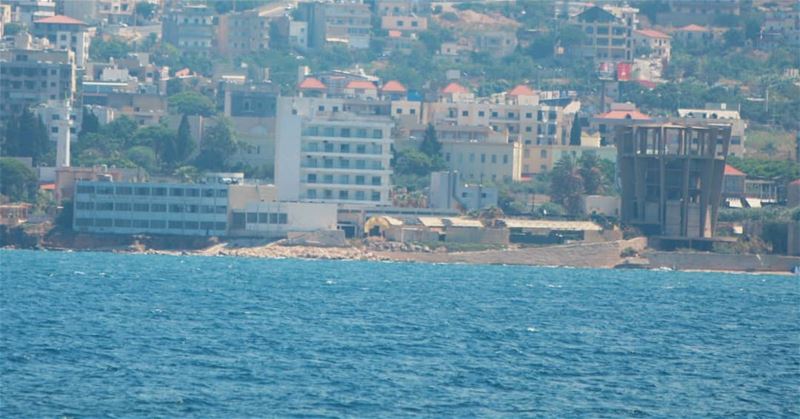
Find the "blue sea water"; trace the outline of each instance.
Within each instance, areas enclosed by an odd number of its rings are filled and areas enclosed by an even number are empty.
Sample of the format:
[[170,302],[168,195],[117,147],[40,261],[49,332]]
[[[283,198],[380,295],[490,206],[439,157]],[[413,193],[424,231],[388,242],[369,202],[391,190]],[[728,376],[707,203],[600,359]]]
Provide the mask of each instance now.
[[800,416],[800,281],[795,277],[694,273],[329,261],[280,260],[14,251],[0,251],[0,417],[108,416],[217,417],[306,416],[394,417],[416,415],[434,417],[493,416]]

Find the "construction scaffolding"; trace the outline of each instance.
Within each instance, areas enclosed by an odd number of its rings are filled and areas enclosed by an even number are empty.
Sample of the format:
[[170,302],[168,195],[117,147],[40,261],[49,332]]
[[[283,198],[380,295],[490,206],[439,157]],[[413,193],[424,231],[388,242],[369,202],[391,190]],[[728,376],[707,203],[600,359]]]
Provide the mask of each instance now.
[[617,162],[621,184],[622,196],[621,221],[639,228],[647,235],[665,240],[708,239],[714,235],[721,196],[724,167],[730,144],[731,127],[725,124],[715,125],[693,126],[666,123],[620,126],[615,130],[615,142],[618,154]]

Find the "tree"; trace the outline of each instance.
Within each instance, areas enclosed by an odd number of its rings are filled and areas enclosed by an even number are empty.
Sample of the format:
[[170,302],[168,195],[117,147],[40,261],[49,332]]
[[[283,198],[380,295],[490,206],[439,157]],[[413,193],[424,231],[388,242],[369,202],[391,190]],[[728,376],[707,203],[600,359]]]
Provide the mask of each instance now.
[[443,167],[439,164],[439,160],[435,160],[426,154],[418,150],[412,148],[396,152],[395,157],[393,160],[395,172],[400,175],[428,176],[432,171],[441,170]]
[[189,165],[185,166],[182,166],[176,169],[172,174],[175,177],[180,178],[181,182],[190,183],[194,182],[201,177],[201,172],[194,166]]
[[576,111],[574,118],[571,129],[570,134],[570,145],[581,145],[581,126],[578,114]]
[[208,117],[214,115],[215,111],[215,105],[211,99],[195,91],[185,91],[176,94],[168,98],[169,107],[178,113],[185,115],[199,115]]
[[725,41],[725,45],[730,48],[737,47],[741,47],[745,45],[745,36],[743,31],[738,29],[728,29],[723,36]]
[[131,46],[126,42],[118,38],[111,38],[107,40],[100,36],[96,36],[92,38],[90,49],[90,55],[93,60],[97,61],[106,62],[111,58],[125,58],[131,51]]
[[81,125],[80,134],[82,135],[90,133],[95,133],[99,131],[99,121],[96,115],[92,111],[87,108],[83,108],[83,115]]
[[423,140],[420,145],[420,151],[426,155],[431,158],[439,157],[441,150],[441,144],[438,140],[435,128],[432,123],[429,123],[424,134]]
[[11,23],[6,23],[4,27],[3,28],[3,35],[6,36],[13,36],[20,32],[22,28],[21,24],[14,22],[9,22]]
[[168,165],[171,166],[178,162],[176,147],[176,137],[175,132],[171,130],[165,125],[156,125],[154,126],[149,126],[138,129],[129,143],[132,146],[142,146],[149,147],[154,154]]
[[138,123],[133,119],[125,115],[121,115],[113,120],[113,121],[105,125],[100,128],[100,134],[106,137],[109,137],[120,140],[126,144],[131,140],[138,128]]
[[0,194],[7,196],[12,201],[25,201],[32,202],[36,197],[38,181],[35,173],[21,162],[12,158],[0,158]]
[[238,150],[238,144],[234,135],[233,130],[229,122],[225,119],[220,118],[215,125],[212,126],[205,131],[198,156],[195,160],[196,165],[199,169],[211,171],[221,171],[225,170],[228,159]]
[[151,20],[154,16],[158,6],[154,3],[149,2],[145,1],[141,1],[135,4],[135,13],[137,17],[141,17],[147,21]]
[[600,159],[594,154],[583,154],[579,160],[580,167],[579,170],[580,177],[582,178],[584,187],[584,192],[589,195],[602,194],[605,190],[606,181],[605,176],[600,164]]
[[154,172],[157,168],[157,161],[156,154],[153,149],[147,146],[133,146],[125,152],[125,157],[133,163],[149,172]]
[[33,112],[26,108],[19,115],[11,117],[6,123],[6,127],[2,141],[2,148],[0,151],[2,155],[17,157],[31,157],[35,166],[43,163],[50,150],[53,148],[46,127],[40,117],[36,116]]
[[578,171],[574,160],[569,156],[564,156],[557,162],[552,171],[550,193],[552,201],[561,205],[571,214],[578,214],[581,210],[581,196],[584,190],[584,182]]
[[192,139],[187,115],[183,115],[178,129],[175,147],[176,161],[185,161],[191,154],[194,150],[195,146],[194,140]]

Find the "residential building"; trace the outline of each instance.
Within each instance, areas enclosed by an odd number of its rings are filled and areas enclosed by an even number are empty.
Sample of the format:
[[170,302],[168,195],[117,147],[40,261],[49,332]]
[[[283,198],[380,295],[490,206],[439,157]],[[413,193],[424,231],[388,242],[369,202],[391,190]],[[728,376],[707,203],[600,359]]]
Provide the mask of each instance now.
[[57,15],[34,21],[31,33],[34,36],[48,39],[51,48],[62,49],[69,49],[75,53],[76,64],[78,68],[84,68],[89,58],[89,49],[91,41],[92,33],[88,28],[87,24],[82,21],[67,16]]
[[510,142],[502,138],[488,137],[485,141],[470,141],[454,140],[443,138],[438,140],[442,144],[441,153],[449,170],[459,172],[464,180],[471,182],[485,182],[518,181],[522,180],[522,144],[518,142]]
[[369,48],[372,27],[371,18],[371,12],[369,6],[360,2],[342,2],[340,3],[326,3],[324,12],[325,22],[325,36],[326,42],[342,43],[346,45],[350,48],[359,49],[365,49]]
[[611,62],[609,63],[629,62],[633,61],[633,31],[637,28],[638,22],[637,17],[638,9],[629,7],[615,7],[606,5],[602,7],[596,6],[587,9],[572,19],[586,35],[583,45],[576,48],[575,53],[580,57],[592,59],[599,63]]
[[101,20],[110,24],[122,24],[120,23],[130,24],[134,23],[135,6],[137,2],[136,0],[97,0],[96,5],[97,13]]
[[745,188],[746,174],[743,172],[728,164],[726,164],[724,169],[723,176],[722,196],[726,201],[727,205],[733,207],[741,207],[740,199],[745,197]]
[[5,25],[11,22],[12,15],[11,10],[12,12],[11,6],[7,4],[0,4],[0,35],[4,34],[4,29]]
[[0,119],[4,119],[13,114],[17,114],[27,107],[31,107],[52,100],[72,100],[76,91],[76,73],[75,54],[69,50],[52,50],[34,49],[30,35],[23,33],[19,33],[14,47],[0,51],[0,110]]
[[178,235],[207,236],[228,235],[233,209],[244,209],[249,202],[275,201],[275,191],[273,185],[244,184],[240,174],[230,178],[227,174],[223,176],[211,176],[203,183],[192,184],[168,182],[163,183],[155,182],[79,181],[75,183],[73,228],[77,231],[120,234],[139,234],[144,233]]
[[45,125],[49,134],[51,140],[56,146],[56,168],[66,167],[70,166],[70,154],[71,138],[76,129],[73,122],[76,118],[73,112],[70,100],[49,100],[34,109]]
[[410,16],[414,15],[419,16],[427,16],[431,14],[431,0],[375,0],[375,11],[380,16]]
[[225,57],[236,57],[255,52],[268,50],[270,46],[270,18],[257,9],[230,13],[219,16],[216,41],[217,51]]
[[768,46],[784,44],[794,46],[800,46],[800,3],[794,2],[793,7],[778,10],[774,10],[767,12],[761,29],[761,42]]
[[521,24],[515,20],[498,13],[480,13],[473,10],[452,11],[459,19],[455,20],[438,18],[436,23],[452,30],[456,37],[456,44],[443,46],[443,53],[447,55],[456,54],[468,48],[472,51],[488,53],[494,57],[506,56],[514,53],[518,44],[517,31]]
[[744,155],[745,147],[747,121],[742,119],[738,109],[729,109],[726,103],[707,103],[704,109],[696,109],[682,108],[678,109],[678,116],[687,123],[698,124],[730,124],[731,128],[731,133],[729,155],[740,156]]
[[647,57],[654,58],[667,62],[670,60],[671,54],[671,37],[665,33],[652,29],[641,29],[633,31],[634,48],[637,49],[648,50]]
[[567,157],[578,160],[585,155],[593,155],[603,160],[607,160],[611,162],[616,162],[616,149],[612,146],[586,145],[532,145],[524,147],[522,160],[523,162],[522,173],[526,176],[549,172],[562,158]]
[[678,41],[688,46],[699,47],[707,47],[718,42],[721,37],[713,30],[707,27],[694,24],[690,24],[673,30],[672,35],[676,41]]
[[741,0],[720,0],[708,1],[686,0],[667,0],[665,10],[657,12],[657,22],[662,25],[681,26],[692,24],[705,25],[711,24],[720,16],[738,16],[741,11]]
[[12,16],[11,21],[17,22],[30,28],[34,21],[44,18],[54,16],[56,11],[56,5],[54,0],[4,0],[3,3],[11,6]]
[[297,4],[296,20],[302,22],[306,22],[307,42],[308,48],[322,48],[326,43],[326,4],[321,2],[311,1],[301,2]]
[[431,178],[428,196],[428,203],[430,208],[439,209],[454,209],[463,210],[468,212],[472,211],[485,209],[498,206],[498,191],[497,187],[492,187],[477,183],[467,183],[462,181],[460,173],[453,171],[431,173]]
[[381,29],[388,31],[396,30],[402,33],[417,32],[426,31],[428,28],[428,19],[424,16],[417,16],[413,15],[407,16],[402,16],[393,15],[389,16],[383,16],[381,19]]
[[245,164],[255,168],[262,167],[269,173],[274,172],[275,148],[275,123],[278,93],[276,86],[266,83],[250,83],[242,85],[227,82],[224,86],[224,114],[231,122],[240,145],[236,155],[232,157],[232,161]]
[[361,114],[354,111],[334,110],[320,106],[317,98],[285,97],[278,99],[278,108],[276,128],[276,145],[275,174],[280,200],[293,201],[337,203],[345,207],[387,205],[391,204],[390,193],[392,134],[394,123],[390,117],[372,114]]
[[191,52],[209,56],[214,48],[216,35],[215,24],[215,17],[213,9],[201,4],[186,4],[179,8],[169,10],[162,18],[162,37],[163,41],[173,45],[183,52]]
[[598,114],[593,117],[591,121],[591,128],[600,134],[600,146],[614,145],[614,138],[616,127],[621,126],[626,126],[634,124],[644,124],[654,122],[654,118],[639,111],[633,103],[612,103],[609,111]]

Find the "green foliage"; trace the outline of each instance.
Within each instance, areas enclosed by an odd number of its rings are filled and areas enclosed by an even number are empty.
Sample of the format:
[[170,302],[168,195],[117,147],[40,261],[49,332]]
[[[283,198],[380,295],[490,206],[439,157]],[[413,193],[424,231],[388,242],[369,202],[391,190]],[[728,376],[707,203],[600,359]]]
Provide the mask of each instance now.
[[738,29],[728,29],[723,36],[725,43],[726,47],[730,48],[735,47],[744,47],[746,39],[743,31]]
[[439,156],[432,157],[427,154],[415,149],[406,149],[396,152],[393,160],[395,173],[399,175],[404,175],[427,176],[433,171],[442,170],[446,167]]
[[20,201],[33,202],[36,197],[38,182],[36,174],[24,164],[17,160],[12,158],[0,158],[0,194],[6,196],[13,202]]
[[423,140],[420,145],[420,151],[427,155],[427,156],[431,158],[435,158],[439,156],[441,151],[442,145],[438,140],[435,128],[433,124],[429,123],[424,134]]
[[204,133],[198,156],[195,160],[195,166],[202,170],[211,171],[226,171],[228,159],[238,150],[238,144],[229,121],[223,118],[219,118],[214,125],[206,129]]
[[95,133],[99,131],[99,121],[96,115],[91,111],[87,108],[83,108],[83,113],[81,125],[80,134],[89,133]]
[[578,114],[576,111],[571,128],[570,135],[570,145],[581,145],[581,125]]
[[113,37],[107,40],[100,36],[96,36],[92,38],[90,49],[90,58],[95,61],[106,62],[111,58],[124,58],[131,52],[131,48],[129,44],[120,38]]
[[16,157],[32,157],[34,165],[38,166],[42,163],[50,163],[48,157],[54,146],[51,142],[46,127],[41,119],[28,109],[26,107],[21,114],[10,117],[6,123],[5,130],[3,130],[3,136],[0,140],[0,155]]
[[727,161],[729,164],[747,174],[748,178],[755,178],[776,180],[782,183],[786,183],[795,179],[800,178],[800,165],[796,161],[788,160],[773,160],[730,156]]
[[201,171],[197,167],[190,165],[178,167],[171,175],[178,178],[182,182],[193,183],[200,179],[202,175]]
[[665,1],[661,0],[646,0],[642,1],[632,2],[632,6],[638,8],[641,14],[647,17],[649,21],[653,24],[657,24],[657,14],[667,12],[670,10],[669,5]]
[[187,159],[195,149],[195,143],[191,136],[190,128],[187,115],[183,115],[180,122],[175,143],[175,153],[176,161],[183,161]]
[[195,91],[183,91],[167,98],[170,109],[177,113],[185,115],[199,115],[208,117],[214,115],[216,110],[214,103],[211,99]]
[[552,171],[551,178],[551,185],[550,194],[552,201],[565,207],[568,213],[573,214],[579,214],[581,207],[581,195],[584,190],[584,181],[579,172],[575,160],[568,156],[564,156],[557,162]]
[[133,146],[125,152],[125,157],[133,163],[149,172],[154,172],[158,167],[156,154],[154,150],[147,146]]
[[602,169],[600,163],[600,159],[594,154],[583,154],[578,162],[580,166],[578,172],[583,181],[584,191],[587,194],[591,195],[604,193],[608,182]]
[[135,4],[135,15],[140,16],[146,20],[150,20],[154,17],[158,7],[155,3],[145,1],[141,1]]
[[55,224],[61,229],[71,231],[73,226],[74,204],[72,200],[63,200],[62,203],[62,207],[57,216],[55,220]]

